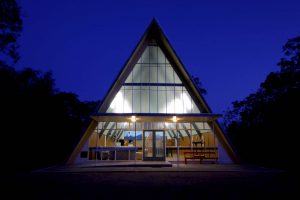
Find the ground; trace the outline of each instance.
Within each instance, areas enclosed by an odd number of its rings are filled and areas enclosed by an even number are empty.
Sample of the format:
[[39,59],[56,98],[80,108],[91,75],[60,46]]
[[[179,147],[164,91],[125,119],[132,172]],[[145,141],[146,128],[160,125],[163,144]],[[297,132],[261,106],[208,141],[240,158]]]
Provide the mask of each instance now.
[[231,168],[207,170],[209,167],[198,170],[187,170],[183,168],[163,168],[153,168],[141,167],[139,168],[112,168],[112,170],[101,168],[85,170],[51,170],[37,171],[29,173],[20,173],[16,175],[6,176],[6,179],[2,179],[5,183],[5,191],[14,199],[20,197],[24,199],[128,199],[196,199],[279,199],[277,198],[291,199],[294,195],[298,196],[295,190],[298,190],[299,182],[298,176],[293,173],[280,170],[276,170],[256,168],[246,168],[229,170]]

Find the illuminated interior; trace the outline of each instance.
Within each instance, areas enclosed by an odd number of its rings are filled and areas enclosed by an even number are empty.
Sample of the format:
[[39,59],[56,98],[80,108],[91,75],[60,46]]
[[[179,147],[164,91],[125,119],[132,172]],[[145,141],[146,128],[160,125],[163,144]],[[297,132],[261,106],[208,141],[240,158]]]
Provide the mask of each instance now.
[[[179,161],[184,161],[184,152],[197,150],[205,148],[207,150],[212,151],[217,153],[218,145],[218,141],[214,134],[210,124],[206,122],[185,123],[159,122],[146,122],[142,123],[138,122],[99,122],[97,127],[89,139],[89,159],[94,160],[98,159],[103,161],[112,160],[143,160],[143,150],[146,144],[142,141],[146,139],[146,134],[147,130],[156,131],[161,131],[165,137],[164,140],[160,136],[161,143],[165,143],[161,147],[165,161]],[[116,156],[113,149],[111,150],[107,147],[112,147],[123,148],[123,152],[118,153],[123,155]],[[135,152],[136,157],[128,157],[128,152],[126,152],[126,148]],[[96,151],[102,148],[105,150],[105,154],[99,154],[96,158]],[[128,147],[137,148],[133,150]]]
[[192,164],[206,162],[216,163],[220,161],[230,163],[235,156],[220,127],[217,122],[220,115],[212,113],[178,58],[156,22],[154,21],[144,35],[114,83],[96,112],[92,117],[91,122],[77,146],[68,160],[68,164],[79,163],[91,163],[102,164],[108,162],[133,162],[131,163],[154,161],[160,162]]
[[155,121],[144,120],[147,118],[133,116],[129,117],[124,117],[124,121],[112,121],[116,119],[111,116],[111,121],[102,121],[96,118],[97,122],[97,126],[89,139],[89,160],[153,160],[176,161],[184,160],[184,152],[189,151],[199,150],[204,148],[208,151],[216,152],[213,156],[218,157],[217,151],[218,143],[212,129],[212,123],[206,122],[197,122],[179,123],[176,114],[201,114],[186,88],[160,48],[153,40],[145,49],[120,89],[116,94],[109,106],[106,113],[118,114],[123,115],[126,113],[154,114],[158,116],[164,114],[175,114],[168,121]]
[[159,47],[153,44],[147,47],[141,57],[136,64],[123,85],[116,95],[109,107],[106,113],[200,113],[199,109],[198,109],[187,90],[184,86],[176,73]]

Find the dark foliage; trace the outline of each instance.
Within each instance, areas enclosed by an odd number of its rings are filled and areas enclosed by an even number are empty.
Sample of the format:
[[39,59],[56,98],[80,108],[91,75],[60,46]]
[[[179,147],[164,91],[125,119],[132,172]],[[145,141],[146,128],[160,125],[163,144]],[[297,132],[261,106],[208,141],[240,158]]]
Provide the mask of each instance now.
[[11,67],[19,58],[17,40],[22,29],[22,21],[20,17],[20,9],[15,0],[0,0],[0,130],[1,138],[0,142],[1,158],[4,162],[0,167],[13,171],[28,170],[61,163],[65,162],[76,144],[79,140],[83,131],[89,120],[89,113],[94,110],[97,102],[80,102],[74,93],[60,92],[54,88],[54,81],[50,72],[42,73],[38,71],[28,68],[21,71],[17,71]]
[[300,132],[299,123],[300,103],[300,36],[289,40],[283,48],[285,56],[278,64],[280,68],[280,72],[271,72],[266,78],[256,93],[251,94],[242,101],[233,102],[231,110],[227,111],[225,118],[225,125],[229,135],[236,147],[241,158],[246,162],[275,167],[292,169],[297,167],[294,159],[298,157],[297,144],[297,137]]
[[19,55],[17,51],[18,46],[17,43],[17,39],[19,36],[22,29],[22,21],[20,17],[20,9],[15,0],[0,0],[0,62],[1,66],[8,64],[8,65],[14,63],[19,59]]
[[6,161],[7,167],[13,170],[23,170],[63,163],[70,154],[76,144],[79,140],[86,125],[89,120],[89,115],[95,108],[96,102],[80,102],[75,94],[57,91],[54,87],[54,82],[51,73],[43,73],[28,68],[19,72],[10,67],[0,67],[0,100],[1,142],[1,147],[2,159]]
[[200,93],[204,95],[208,94],[207,93],[207,90],[203,87],[202,83],[199,79],[199,77],[193,76],[191,77],[195,84],[199,92]]

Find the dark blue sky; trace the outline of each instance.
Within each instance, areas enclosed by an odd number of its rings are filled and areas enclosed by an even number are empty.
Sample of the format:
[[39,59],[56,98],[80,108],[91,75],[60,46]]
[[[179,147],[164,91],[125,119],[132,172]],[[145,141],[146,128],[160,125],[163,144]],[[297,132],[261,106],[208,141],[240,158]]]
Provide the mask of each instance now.
[[268,1],[260,0],[242,1],[220,0],[216,1],[188,0],[176,1],[172,0],[110,0],[104,1],[92,0],[16,0],[22,8],[24,27],[20,41],[21,59],[16,68],[30,67],[44,71],[51,70],[56,80],[56,87],[63,91],[73,92],[79,95],[80,100],[93,100],[102,99],[117,74],[122,67],[152,19],[156,18],[185,66],[191,75],[198,76],[208,92],[205,98],[214,112],[221,113],[235,100],[239,100],[256,90],[269,72],[278,70],[276,64],[282,56],[282,47],[288,39],[300,35],[300,0],[273,0]]

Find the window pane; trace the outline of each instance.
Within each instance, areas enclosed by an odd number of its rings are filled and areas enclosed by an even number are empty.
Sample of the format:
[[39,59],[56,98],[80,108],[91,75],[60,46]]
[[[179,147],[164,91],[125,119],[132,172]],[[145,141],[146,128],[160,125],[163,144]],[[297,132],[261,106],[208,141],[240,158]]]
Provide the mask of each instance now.
[[174,91],[175,89],[175,87],[173,86],[166,86],[166,90]]
[[183,101],[184,109],[183,107],[184,113],[191,113],[192,105],[191,98],[187,91],[183,91]]
[[166,86],[158,86],[158,90],[163,91],[167,90],[166,89]]
[[142,65],[141,74],[141,83],[149,83],[149,66],[147,65]]
[[164,90],[158,90],[158,112],[161,113],[166,113],[166,91]]
[[157,67],[158,73],[158,83],[165,83],[165,65],[158,65],[158,69]]
[[129,89],[125,90],[123,91],[125,91],[124,106],[124,113],[128,113],[132,112],[132,90],[127,90]]
[[144,136],[144,157],[152,157],[153,155],[153,132],[151,131],[145,131]]
[[144,63],[149,63],[149,47],[146,47],[146,48],[143,54],[142,53],[142,58],[141,62]]
[[192,132],[193,137],[194,135],[193,140],[200,140],[196,137],[194,136],[198,136],[198,135],[197,131],[193,130],[192,131]]
[[165,57],[161,49],[158,47],[158,63],[165,63]]
[[122,91],[125,91],[121,89],[116,95],[110,105],[109,110],[108,108],[107,112],[112,113],[121,113],[123,112],[124,98],[124,92]]
[[141,87],[141,112],[144,113],[149,113],[149,90],[148,88],[150,87]]
[[186,129],[190,129],[191,128],[190,123],[182,123],[185,130]]
[[149,58],[150,63],[157,63],[157,47],[155,46],[149,46],[149,51],[150,49],[149,54],[150,57]]
[[175,113],[174,110],[174,90],[168,90],[167,93],[167,113]]
[[150,87],[150,113],[157,113],[157,87]]
[[183,87],[181,86],[176,86],[175,89],[175,91],[182,91],[183,89]]
[[174,83],[173,72],[173,70],[171,66],[167,66],[166,69],[166,83]]
[[175,91],[175,113],[183,113],[183,106],[182,95],[182,91]]
[[141,79],[141,64],[136,64],[133,70],[133,78],[132,76],[133,83],[140,83]]
[[202,122],[197,122],[193,124],[196,126],[192,128],[195,128],[193,129],[203,130],[204,128],[204,123]]
[[[139,89],[135,89],[134,91],[133,89],[133,112],[135,113],[139,113],[140,111],[140,91]],[[134,87],[137,88],[139,87]]]
[[155,65],[151,65],[150,68],[150,82],[153,83],[157,83],[157,67]]
[[162,157],[166,156],[164,154],[165,149],[164,151],[164,132],[162,131],[155,131],[155,147],[156,157]]

